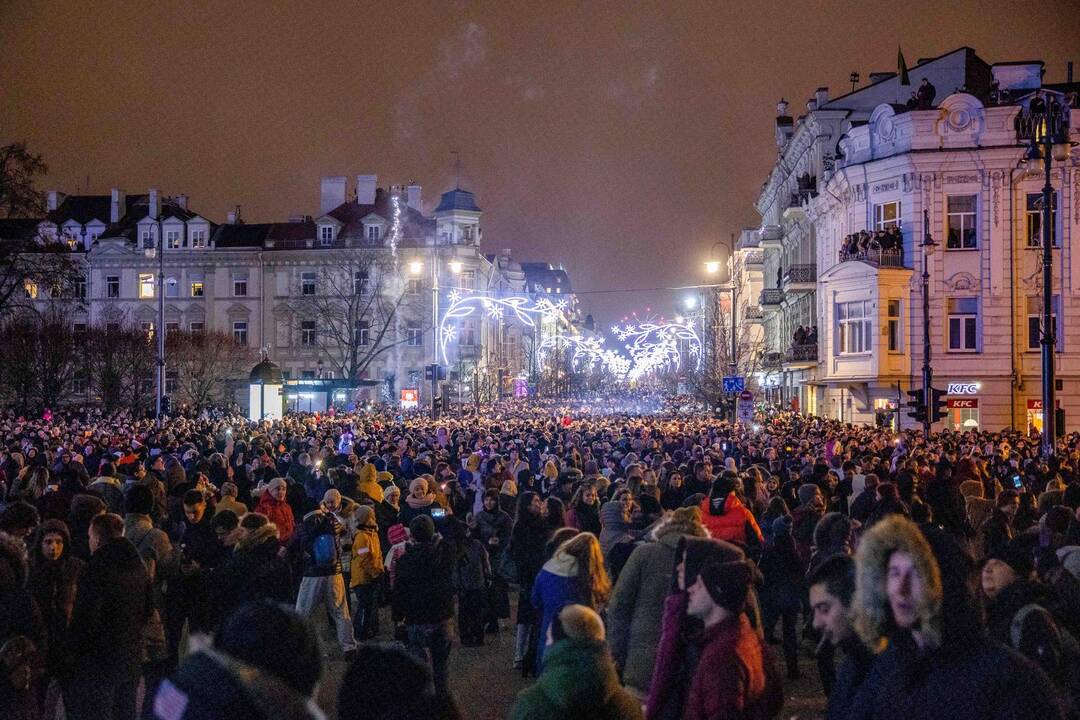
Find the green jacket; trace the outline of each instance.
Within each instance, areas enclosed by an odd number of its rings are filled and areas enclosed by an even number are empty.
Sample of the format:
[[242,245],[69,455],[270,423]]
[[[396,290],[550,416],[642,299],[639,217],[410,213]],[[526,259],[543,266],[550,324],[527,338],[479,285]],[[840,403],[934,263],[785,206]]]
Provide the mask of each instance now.
[[643,718],[641,704],[620,685],[610,654],[603,642],[567,638],[557,642],[546,650],[543,672],[535,685],[521,692],[511,714],[511,720],[634,720]]

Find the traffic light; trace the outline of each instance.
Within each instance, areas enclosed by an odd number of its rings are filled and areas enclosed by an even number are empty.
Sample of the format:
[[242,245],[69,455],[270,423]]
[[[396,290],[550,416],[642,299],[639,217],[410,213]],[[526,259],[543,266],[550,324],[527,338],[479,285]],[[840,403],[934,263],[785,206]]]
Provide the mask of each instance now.
[[911,411],[906,414],[919,423],[924,423],[927,417],[926,407],[923,401],[923,391],[920,389],[911,389],[906,391],[909,399],[906,405]]
[[937,422],[946,418],[948,414],[947,403],[945,399],[946,391],[935,388],[931,388],[931,422]]
[[164,415],[169,415],[171,412],[171,398],[167,395],[163,395],[161,399],[161,413]]

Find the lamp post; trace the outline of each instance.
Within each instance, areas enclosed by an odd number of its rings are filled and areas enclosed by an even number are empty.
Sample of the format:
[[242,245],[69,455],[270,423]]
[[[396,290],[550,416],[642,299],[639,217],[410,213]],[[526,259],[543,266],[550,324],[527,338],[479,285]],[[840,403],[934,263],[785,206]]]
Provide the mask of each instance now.
[[1028,161],[1043,160],[1044,184],[1042,191],[1042,215],[1041,226],[1043,301],[1041,344],[1043,423],[1041,449],[1044,458],[1049,459],[1056,454],[1056,396],[1054,355],[1056,344],[1056,330],[1054,322],[1052,276],[1054,228],[1054,190],[1051,180],[1052,160],[1063,162],[1069,158],[1071,144],[1068,137],[1068,116],[1063,105],[1053,97],[1048,101],[1039,94],[1030,102],[1026,120],[1031,131],[1030,144],[1024,159]]
[[928,209],[924,209],[923,240],[921,246],[923,250],[923,269],[921,277],[922,285],[923,345],[923,362],[922,369],[923,401],[925,412],[923,421],[924,437],[929,437],[933,411],[931,354],[932,350],[930,338],[929,299],[928,295],[930,275],[928,269],[929,255],[937,245],[929,231],[929,216]]
[[146,250],[147,256],[152,251],[156,253],[158,261],[158,272],[155,290],[158,302],[157,325],[155,332],[157,342],[156,365],[156,377],[155,426],[159,429],[163,426],[162,407],[165,385],[165,348],[164,325],[164,241],[162,221],[160,211],[155,219],[157,232],[156,247]]
[[[737,347],[735,310],[737,285],[734,276],[734,264],[735,234],[731,233],[727,245],[729,253],[728,257],[730,262],[729,279],[731,296],[730,317],[730,354],[728,366],[730,376],[735,376],[737,372]],[[704,264],[709,274],[716,274],[720,267],[720,261],[710,260]],[[716,241],[710,251],[710,257],[714,254],[717,246],[726,244],[722,241]],[[734,402],[732,408],[732,422],[735,422]],[[717,312],[719,315],[719,299],[717,299]]]

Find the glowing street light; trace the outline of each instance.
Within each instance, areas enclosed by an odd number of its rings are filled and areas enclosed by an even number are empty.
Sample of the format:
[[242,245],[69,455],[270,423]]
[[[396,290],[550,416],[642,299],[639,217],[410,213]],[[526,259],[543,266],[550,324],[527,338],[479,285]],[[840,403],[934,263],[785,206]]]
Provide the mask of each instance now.
[[697,305],[697,298],[694,296],[687,296],[684,300],[684,304],[687,310],[693,310]]
[[457,260],[453,260],[448,263],[449,268],[453,274],[460,274],[463,268],[462,262]]
[[423,263],[420,261],[411,261],[408,266],[410,274],[414,275],[419,275],[422,271],[423,267]]
[[711,260],[704,263],[705,268],[707,273],[711,274],[715,274],[719,272],[721,266],[721,262],[716,260]]

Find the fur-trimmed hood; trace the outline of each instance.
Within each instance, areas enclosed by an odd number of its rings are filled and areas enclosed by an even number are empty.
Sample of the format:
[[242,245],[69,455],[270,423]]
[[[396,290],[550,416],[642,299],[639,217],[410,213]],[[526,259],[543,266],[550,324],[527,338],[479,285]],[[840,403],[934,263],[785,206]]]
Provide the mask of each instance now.
[[235,552],[240,553],[244,553],[249,552],[271,541],[278,545],[280,536],[279,530],[274,523],[269,523],[249,532],[236,543]]
[[653,540],[659,540],[667,535],[676,534],[680,536],[709,537],[709,532],[702,524],[700,507],[679,508],[659,522],[650,533]]
[[851,607],[856,617],[855,628],[864,643],[873,651],[881,651],[887,639],[896,632],[887,592],[888,561],[894,551],[903,551],[911,555],[923,581],[925,597],[917,611],[921,631],[931,646],[940,646],[943,626],[942,609],[943,593],[941,572],[930,545],[916,524],[901,516],[893,515],[875,524],[861,538],[856,555],[856,590]]

